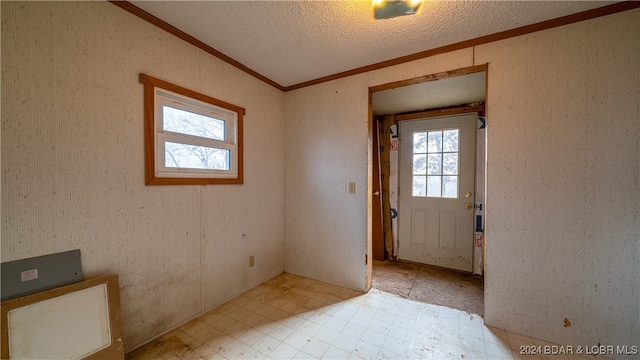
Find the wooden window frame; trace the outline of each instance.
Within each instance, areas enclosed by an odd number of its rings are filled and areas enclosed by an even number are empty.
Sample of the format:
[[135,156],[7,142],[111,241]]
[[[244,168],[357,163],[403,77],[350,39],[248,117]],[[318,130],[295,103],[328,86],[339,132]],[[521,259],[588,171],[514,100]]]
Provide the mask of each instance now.
[[[145,185],[201,185],[224,184],[243,184],[243,119],[246,109],[179,86],[142,73],[140,73],[140,81],[144,86],[144,132],[145,154]],[[157,147],[156,110],[156,89],[170,92],[236,113],[236,137],[235,141],[236,151],[231,154],[237,157],[236,162],[237,169],[235,177],[221,177],[215,174],[197,177],[191,177],[180,174],[183,176],[158,175],[156,164],[157,154]]]

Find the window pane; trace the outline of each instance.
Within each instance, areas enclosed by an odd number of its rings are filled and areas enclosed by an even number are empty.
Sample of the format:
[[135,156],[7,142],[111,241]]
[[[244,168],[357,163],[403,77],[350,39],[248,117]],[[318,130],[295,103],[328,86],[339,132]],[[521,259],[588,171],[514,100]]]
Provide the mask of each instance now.
[[433,175],[441,175],[442,173],[442,154],[429,154],[428,157],[428,174]]
[[175,108],[167,106],[163,106],[163,129],[169,131],[196,136],[217,140],[225,141],[225,121]]
[[434,132],[429,132],[428,135],[428,152],[441,152],[442,150],[442,131],[436,131]]
[[424,197],[426,194],[426,176],[414,176],[413,179],[412,196],[417,196]]
[[458,173],[458,153],[444,153],[443,156],[443,174],[448,175],[457,175]]
[[459,132],[458,128],[453,130],[449,130],[443,131],[443,151],[447,152],[451,152],[458,151],[459,143]]
[[441,176],[428,176],[427,192],[427,196],[430,197],[441,197]]
[[426,175],[427,164],[427,160],[426,155],[414,155],[413,158],[413,174],[424,175]]
[[449,198],[457,198],[458,196],[458,183],[457,185],[458,177],[456,176],[443,176],[443,192],[442,197]]
[[414,138],[413,142],[414,148],[413,152],[416,153],[426,153],[427,145],[427,134],[423,132],[424,133],[414,133]]
[[220,149],[180,143],[165,142],[165,167],[172,168],[186,168],[197,169],[220,170],[230,170],[230,151],[226,149]]

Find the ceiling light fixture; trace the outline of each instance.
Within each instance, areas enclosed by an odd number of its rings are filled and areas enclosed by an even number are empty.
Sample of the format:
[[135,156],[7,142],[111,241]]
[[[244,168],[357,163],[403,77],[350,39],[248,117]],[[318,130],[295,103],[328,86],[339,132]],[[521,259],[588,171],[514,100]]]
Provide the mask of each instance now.
[[372,0],[372,4],[374,12],[374,18],[377,20],[382,19],[386,19],[400,16],[416,14],[423,2],[423,0]]

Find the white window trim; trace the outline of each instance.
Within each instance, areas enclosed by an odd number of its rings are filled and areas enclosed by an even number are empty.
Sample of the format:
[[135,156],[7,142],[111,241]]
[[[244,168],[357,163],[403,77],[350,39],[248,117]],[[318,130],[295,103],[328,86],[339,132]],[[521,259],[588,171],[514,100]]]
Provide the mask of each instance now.
[[[238,168],[237,145],[237,113],[165,90],[161,88],[155,87],[155,112],[154,121],[156,150],[155,173],[157,177],[190,177],[205,178],[209,177],[226,178],[237,178]],[[165,142],[176,142],[228,150],[230,151],[230,170],[215,170],[165,167]],[[225,122],[225,140],[210,139],[187,134],[163,130],[163,109],[165,105],[197,114],[216,118]]]

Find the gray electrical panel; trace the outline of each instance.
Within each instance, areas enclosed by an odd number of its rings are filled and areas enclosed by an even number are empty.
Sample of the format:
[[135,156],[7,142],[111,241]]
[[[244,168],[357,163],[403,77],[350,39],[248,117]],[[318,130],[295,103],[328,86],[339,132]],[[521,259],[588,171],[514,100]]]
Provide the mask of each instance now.
[[25,295],[81,281],[83,277],[82,273],[80,249],[65,252],[31,258],[7,262],[1,264],[1,300],[3,301]]

